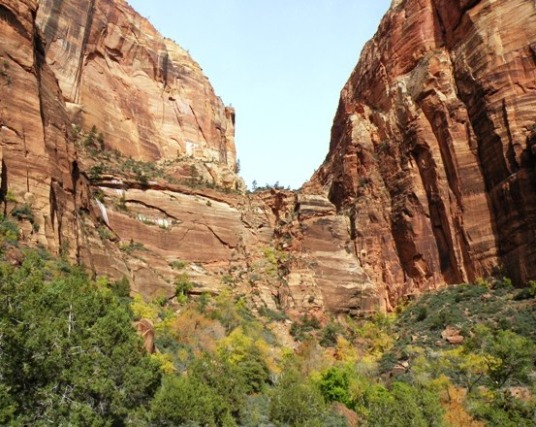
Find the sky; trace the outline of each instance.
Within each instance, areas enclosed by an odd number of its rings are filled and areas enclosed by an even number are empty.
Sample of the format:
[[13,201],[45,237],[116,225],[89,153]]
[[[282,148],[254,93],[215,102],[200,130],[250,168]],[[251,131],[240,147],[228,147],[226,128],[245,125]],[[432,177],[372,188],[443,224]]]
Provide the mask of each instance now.
[[373,35],[392,0],[128,0],[132,7],[148,19],[164,36],[174,40],[191,54],[194,60],[199,63],[215,90],[227,105],[232,105],[236,110],[236,143],[241,175],[250,189],[254,180],[260,186],[276,183],[298,189],[322,163],[329,149],[330,131],[341,91],[357,62],[363,46]]

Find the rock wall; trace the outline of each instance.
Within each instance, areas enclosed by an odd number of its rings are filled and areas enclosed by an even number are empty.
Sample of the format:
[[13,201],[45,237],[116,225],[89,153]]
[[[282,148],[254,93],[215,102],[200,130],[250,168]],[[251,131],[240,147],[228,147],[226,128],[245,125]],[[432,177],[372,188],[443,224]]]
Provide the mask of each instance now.
[[152,161],[180,156],[189,156],[223,164],[234,170],[236,163],[236,152],[234,142],[234,109],[226,107],[216,94],[199,66],[186,51],[172,41],[161,36],[147,20],[139,15],[123,0],[41,0],[37,16],[37,24],[43,35],[47,62],[56,75],[73,121],[89,130],[94,124],[103,135],[107,148],[117,150],[123,154],[141,160]]
[[22,229],[21,240],[28,244],[41,246],[83,264],[96,275],[128,278],[133,292],[148,298],[174,296],[176,279],[185,273],[197,284],[192,292],[216,294],[224,290],[246,295],[260,306],[286,310],[298,317],[306,310],[322,315],[325,311],[356,313],[374,308],[374,286],[363,274],[358,261],[347,248],[350,243],[346,223],[325,196],[269,191],[253,195],[244,194],[240,178],[235,173],[234,112],[224,106],[195,62],[179,46],[161,37],[147,21],[135,13],[124,1],[22,1],[0,0],[0,74],[1,198],[3,213]]
[[185,273],[197,284],[192,292],[217,294],[223,290],[248,296],[260,307],[286,310],[294,319],[307,311],[321,318],[327,313],[361,315],[392,308],[403,298],[426,289],[486,276],[500,269],[520,282],[536,277],[535,157],[536,153],[536,12],[534,2],[523,0],[474,1],[410,0],[394,2],[343,90],[327,159],[301,192],[275,190],[245,195],[242,180],[235,174],[234,111],[224,106],[197,65],[182,48],[162,36],[122,0],[0,0],[0,197],[3,214],[18,222],[22,239],[85,264],[95,275],[127,276],[134,292],[147,297],[173,297],[176,279]]
[[40,244],[57,252],[66,243],[65,236],[69,236],[74,243],[79,239],[77,217],[78,209],[85,201],[76,195],[87,192],[87,184],[80,180],[76,170],[76,153],[68,138],[69,120],[55,76],[45,61],[43,44],[34,22],[38,3],[33,0],[5,0],[0,3],[0,139],[1,177],[0,192],[3,216],[12,211],[19,220],[23,237],[34,244]]
[[533,127],[536,121],[536,8],[533,1],[525,0],[408,0],[394,1],[374,37],[364,48],[359,62],[343,90],[333,126],[329,155],[308,186],[309,190],[325,190],[340,212],[348,216],[356,255],[373,281],[383,288],[388,304],[421,289],[472,280],[501,269],[520,283],[536,276],[536,210],[533,141]]

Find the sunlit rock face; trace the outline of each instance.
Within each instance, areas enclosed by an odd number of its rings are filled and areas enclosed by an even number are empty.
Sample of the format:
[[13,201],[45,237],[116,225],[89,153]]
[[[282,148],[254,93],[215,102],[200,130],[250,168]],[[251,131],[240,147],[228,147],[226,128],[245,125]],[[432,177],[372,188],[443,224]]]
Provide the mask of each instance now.
[[383,291],[388,306],[403,296],[426,288],[471,280],[500,269],[520,282],[536,277],[536,211],[533,140],[536,117],[536,11],[534,2],[525,0],[483,0],[479,1],[408,0],[394,2],[382,21],[377,33],[364,49],[359,62],[343,90],[332,130],[332,137],[328,156],[309,184],[310,189],[324,189],[339,211],[347,216],[357,257],[370,277]]
[[[241,239],[248,241],[249,235],[235,206],[243,191],[243,181],[235,174],[234,112],[217,97],[201,69],[181,47],[159,35],[154,28],[123,1],[19,1],[1,0],[0,5],[0,80],[1,192],[3,212],[14,216],[21,228],[21,238],[28,243],[37,244],[84,264],[97,274],[108,274],[113,277],[128,276],[135,290],[149,296],[158,293],[172,293],[177,272],[168,265],[178,259],[226,268],[233,257]],[[209,286],[220,283],[200,266],[198,274]],[[94,126],[95,130],[90,146],[87,142]],[[100,147],[94,149],[95,139]]]
[[307,312],[322,318],[329,314],[363,315],[392,309],[400,300],[422,290],[486,276],[499,267],[520,282],[536,277],[534,174],[536,103],[536,15],[534,2],[517,0],[475,1],[406,0],[394,2],[343,90],[334,123],[329,155],[308,184],[299,192],[272,190],[248,195],[237,172],[234,139],[234,110],[223,105],[200,68],[184,50],[162,36],[122,0],[0,0],[0,142],[2,211],[21,227],[21,239],[84,264],[93,274],[128,278],[133,291],[145,297],[174,297],[176,280],[186,273],[195,284],[192,294],[233,292],[271,309],[283,309],[294,319]]
[[119,150],[122,154],[141,160],[151,161],[179,156],[190,156],[227,165],[233,170],[236,162],[236,152],[234,142],[234,109],[225,107],[199,66],[186,51],[172,41],[161,36],[147,20],[136,13],[124,0],[41,0],[36,20],[43,37],[47,62],[55,73],[73,120],[87,129],[94,125],[103,133],[107,148]]
[[34,22],[38,2],[31,0],[2,0],[0,4],[0,139],[2,215],[18,208],[15,215],[20,219],[21,237],[35,244],[41,244],[55,251],[59,250],[65,236],[70,235],[75,242],[78,236],[76,218],[77,206],[81,203],[75,196],[76,192],[84,192],[83,182],[76,189],[78,178],[74,172],[76,153],[68,139],[69,121],[62,94],[52,71],[45,61],[43,45]]

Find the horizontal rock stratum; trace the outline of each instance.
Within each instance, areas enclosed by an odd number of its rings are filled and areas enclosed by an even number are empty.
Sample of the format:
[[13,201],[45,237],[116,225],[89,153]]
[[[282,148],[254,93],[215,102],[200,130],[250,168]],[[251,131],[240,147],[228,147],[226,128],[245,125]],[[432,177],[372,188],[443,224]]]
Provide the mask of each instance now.
[[283,309],[294,318],[306,312],[322,317],[326,312],[359,315],[393,308],[400,299],[423,290],[474,279],[500,271],[522,282],[536,277],[534,156],[536,152],[536,11],[534,2],[518,0],[446,1],[418,0],[394,1],[343,90],[327,159],[304,188],[295,192],[276,190],[247,194],[238,174],[234,138],[235,112],[220,101],[200,67],[183,48],[165,38],[123,0],[0,0],[0,141],[2,210],[21,226],[21,239],[32,245],[39,245],[87,266],[94,274],[129,278],[133,292],[148,297],[173,297],[176,279],[186,273],[196,284],[193,293],[237,292],[270,309]]

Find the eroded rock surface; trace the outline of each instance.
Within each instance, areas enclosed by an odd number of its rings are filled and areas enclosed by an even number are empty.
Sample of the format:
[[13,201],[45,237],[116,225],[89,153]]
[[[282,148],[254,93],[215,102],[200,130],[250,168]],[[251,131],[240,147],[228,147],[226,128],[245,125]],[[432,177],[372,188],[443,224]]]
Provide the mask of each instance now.
[[387,305],[422,289],[466,281],[491,274],[497,267],[520,282],[536,277],[536,238],[534,155],[530,149],[531,132],[536,119],[536,57],[532,48],[536,40],[536,8],[534,2],[523,0],[488,0],[472,1],[409,0],[395,2],[382,21],[375,37],[366,45],[359,62],[343,90],[334,123],[329,154],[309,185],[310,189],[325,189],[339,210],[349,218],[356,254],[373,282],[384,287]]
[[176,280],[186,273],[195,285],[191,294],[230,292],[244,295],[270,310],[284,309],[294,319],[307,312],[323,319],[326,313],[360,315],[393,308],[396,303],[421,290],[474,279],[501,268],[520,282],[536,277],[536,222],[535,178],[536,14],[534,2],[526,0],[471,1],[411,0],[394,2],[342,92],[327,160],[301,192],[275,190],[246,195],[242,181],[235,172],[234,111],[223,104],[200,69],[185,50],[161,36],[123,0],[0,0],[0,191],[3,213],[19,223],[22,239],[85,264],[94,274],[128,278],[133,291],[147,297],[174,298]]
[[179,156],[190,156],[222,164],[234,169],[236,162],[236,152],[234,142],[234,109],[225,106],[215,93],[200,67],[185,50],[172,41],[161,36],[147,20],[139,15],[123,0],[41,0],[36,21],[43,35],[47,62],[54,71],[74,122],[89,130],[94,125],[102,132],[106,147],[140,160],[151,161]]

